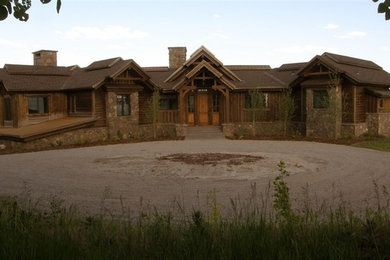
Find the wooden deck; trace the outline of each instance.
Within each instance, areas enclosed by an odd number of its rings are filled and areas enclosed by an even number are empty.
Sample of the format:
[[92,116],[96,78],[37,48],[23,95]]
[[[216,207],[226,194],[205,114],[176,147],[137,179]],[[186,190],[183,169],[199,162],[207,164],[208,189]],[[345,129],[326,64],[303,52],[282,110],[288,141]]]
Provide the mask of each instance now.
[[84,127],[91,125],[98,119],[90,117],[64,117],[66,118],[57,119],[44,122],[36,124],[25,126],[17,128],[0,128],[0,139],[12,140],[17,141],[29,141],[47,136],[53,135],[59,133]]

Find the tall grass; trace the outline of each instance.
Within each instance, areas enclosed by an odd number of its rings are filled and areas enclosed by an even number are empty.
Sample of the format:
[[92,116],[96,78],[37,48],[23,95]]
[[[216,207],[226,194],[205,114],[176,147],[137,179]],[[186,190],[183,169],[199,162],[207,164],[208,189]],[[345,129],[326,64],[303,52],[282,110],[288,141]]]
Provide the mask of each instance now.
[[[0,199],[0,259],[161,259],[342,259],[390,259],[390,221],[388,205],[366,210],[365,216],[358,216],[342,205],[337,208],[322,214],[308,206],[298,212],[291,209],[288,187],[284,180],[288,175],[282,162],[279,166],[280,173],[273,183],[274,196],[273,207],[273,214],[269,214],[266,208],[257,206],[250,198],[247,205],[239,204],[232,199],[232,217],[228,218],[221,215],[215,189],[208,194],[208,209],[206,213],[195,209],[190,216],[176,219],[170,214],[160,214],[156,211],[146,214],[142,211],[136,219],[124,218],[107,218],[103,216],[81,216],[74,207],[66,208],[57,200],[53,200],[47,210],[38,209],[34,206],[22,206],[13,198]],[[256,188],[254,184],[251,188],[252,195],[256,195]]]

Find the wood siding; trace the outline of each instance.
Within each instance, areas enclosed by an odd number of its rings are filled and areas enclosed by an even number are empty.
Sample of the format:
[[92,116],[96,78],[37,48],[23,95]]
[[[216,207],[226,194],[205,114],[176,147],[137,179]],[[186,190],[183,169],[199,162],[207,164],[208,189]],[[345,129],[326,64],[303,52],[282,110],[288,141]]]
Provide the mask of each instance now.
[[365,92],[364,88],[360,87],[359,87],[357,88],[356,89],[356,122],[354,123],[361,123],[366,121],[367,106],[368,102],[368,97],[365,93]]
[[106,126],[106,92],[101,88],[100,88],[95,91],[95,116],[97,119],[96,123],[95,124],[96,127],[101,127]]
[[[245,108],[245,98],[246,92],[239,92],[235,93],[231,93],[230,98],[230,122],[248,122],[252,121],[252,112]],[[278,104],[280,97],[280,92],[263,92],[268,94],[268,106],[263,113],[255,113],[255,121],[273,121],[278,120]]]
[[161,110],[159,114],[158,122],[163,123],[178,123],[178,110]]

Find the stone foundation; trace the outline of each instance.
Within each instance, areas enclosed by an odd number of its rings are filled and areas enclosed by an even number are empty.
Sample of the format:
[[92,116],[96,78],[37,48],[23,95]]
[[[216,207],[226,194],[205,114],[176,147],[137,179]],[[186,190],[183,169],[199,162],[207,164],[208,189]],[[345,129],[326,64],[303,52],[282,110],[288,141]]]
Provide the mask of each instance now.
[[[153,138],[153,125],[128,125],[126,128],[123,126],[115,132],[111,131],[111,135],[107,127],[96,127],[79,129],[27,142],[21,142],[6,140],[0,140],[0,151],[13,151],[18,152],[40,150],[54,148],[60,148],[61,146],[78,145],[86,145],[92,143],[97,143],[107,141],[136,140],[149,139]],[[160,138],[167,138],[184,137],[186,133],[186,125],[168,124],[158,124],[156,129],[157,137]]]
[[344,122],[341,127],[341,136],[344,137],[355,137],[360,136],[368,132],[368,130],[367,123],[349,124],[345,124]]
[[[284,132],[283,126],[283,122],[279,121],[272,122],[256,122],[254,127],[252,123],[247,122],[224,124],[222,126],[222,131],[226,137],[242,137],[255,135],[256,136],[283,136]],[[297,122],[291,122],[287,130],[287,135],[302,135],[304,130],[304,124]]]
[[100,127],[98,128],[85,128],[54,135],[47,137],[27,142],[20,142],[5,140],[0,140],[0,145],[5,145],[5,150],[21,151],[28,150],[39,150],[70,145],[84,145],[89,143],[93,143],[105,141],[108,139],[108,135],[106,127]]
[[382,136],[390,137],[390,113],[370,113],[366,115],[368,116],[367,117],[368,133],[372,135],[384,135]]

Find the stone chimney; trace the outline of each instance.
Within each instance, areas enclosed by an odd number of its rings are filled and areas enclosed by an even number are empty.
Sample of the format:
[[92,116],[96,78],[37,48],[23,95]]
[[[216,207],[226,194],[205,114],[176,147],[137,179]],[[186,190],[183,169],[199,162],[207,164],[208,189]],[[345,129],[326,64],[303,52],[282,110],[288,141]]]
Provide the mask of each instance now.
[[47,50],[42,50],[34,52],[33,53],[34,61],[34,65],[37,66],[57,66],[57,51]]
[[187,50],[186,47],[168,47],[169,51],[169,68],[176,69],[183,65],[186,60],[186,54]]

